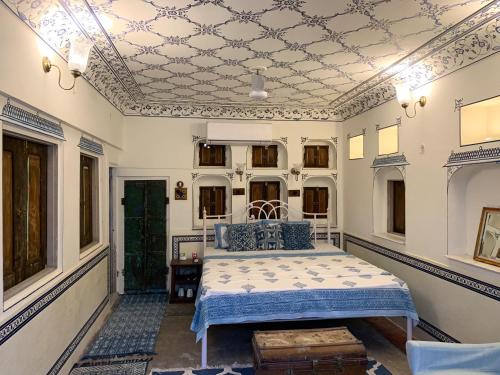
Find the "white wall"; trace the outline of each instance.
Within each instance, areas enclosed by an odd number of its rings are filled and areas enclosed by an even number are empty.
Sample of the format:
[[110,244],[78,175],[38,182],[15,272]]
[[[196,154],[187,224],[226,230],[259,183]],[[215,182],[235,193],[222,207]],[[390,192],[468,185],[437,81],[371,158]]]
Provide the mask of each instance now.
[[[122,145],[122,115],[113,107],[83,79],[79,79],[73,91],[62,91],[57,84],[57,70],[46,75],[42,70],[38,38],[28,27],[10,12],[2,2],[0,6],[0,45],[2,49],[2,63],[0,67],[0,109],[6,102],[6,98],[11,96],[17,102],[49,115],[62,123],[66,139],[58,148],[62,154],[59,179],[59,206],[60,240],[59,269],[51,280],[37,283],[39,288],[12,306],[5,301],[0,311],[0,324],[5,322],[94,256],[108,245],[108,166],[119,162],[120,149]],[[107,261],[102,261],[60,297],[52,303],[12,337],[0,346],[0,361],[2,365],[0,372],[19,375],[45,373],[50,369],[107,294]],[[101,215],[102,238],[98,247],[84,258],[80,257],[79,234],[79,160],[80,150],[77,146],[82,135],[99,140],[104,146],[105,155],[100,158],[100,177],[102,198]],[[69,368],[75,363],[104,318],[105,311],[86,337],[66,363],[62,373],[67,373]],[[63,80],[69,80],[71,76],[67,70],[65,62],[56,56],[51,59],[63,69]],[[10,126],[4,122],[1,127]]]
[[[496,54],[432,83],[432,91],[424,108],[417,108],[417,116],[413,119],[406,118],[396,99],[344,122],[344,133],[356,134],[367,128],[365,140],[365,159],[350,161],[344,152],[344,232],[354,235],[389,248],[422,258],[494,285],[500,285],[500,269],[476,263],[472,265],[447,258],[447,170],[443,167],[452,150],[463,151],[478,148],[474,146],[459,148],[459,113],[455,111],[455,99],[463,98],[465,104],[500,94],[500,75],[496,73],[500,64],[500,54]],[[420,316],[461,341],[479,342],[484,341],[500,341],[500,325],[485,323],[500,315],[500,303],[430,275],[413,269],[351,244],[349,250],[393,272],[409,283]],[[392,124],[398,116],[402,116],[402,125],[400,129],[400,152],[404,152],[410,165],[406,167],[406,244],[400,244],[373,236],[372,204],[373,184],[373,171],[370,166],[377,155],[377,134],[375,126]],[[495,202],[487,203],[500,205],[497,184],[488,184],[475,193],[490,197],[495,196]],[[468,223],[471,232],[477,231],[478,222]],[[498,147],[500,143],[496,142],[483,147]],[[481,320],[476,316],[481,311]],[[424,152],[420,152],[423,144]]]
[[[170,187],[169,224],[169,260],[171,253],[171,235],[202,234],[201,228],[193,229],[193,198],[193,182],[191,173],[223,175],[234,170],[237,164],[247,162],[247,145],[231,145],[232,169],[197,168],[193,170],[193,161],[196,145],[192,141],[193,135],[204,136],[203,126],[208,121],[201,119],[188,119],[124,117],[124,146],[126,151],[116,172],[117,181],[122,184],[124,179],[132,177],[142,177],[147,178],[152,176],[168,178]],[[302,163],[302,150],[301,137],[309,137],[313,139],[328,139],[339,135],[340,127],[338,123],[326,122],[273,122],[273,138],[287,137],[288,167],[283,170],[257,169],[244,171],[257,176],[280,176],[284,172],[289,173],[293,165]],[[177,181],[183,181],[188,190],[188,200],[174,200],[174,191]],[[233,211],[242,210],[249,196],[233,196],[232,201]],[[242,181],[235,175],[232,181],[232,188],[244,188],[248,194],[248,182],[244,174]],[[288,189],[301,189],[303,183],[301,176],[297,182],[291,174],[288,180]],[[191,251],[201,251],[200,244],[183,244],[181,249],[189,255]],[[302,209],[302,198],[290,197],[288,201],[290,205],[298,209]],[[331,175],[332,170],[308,170],[309,175]],[[117,215],[117,226],[121,225],[123,218]],[[118,212],[122,211],[117,196]],[[339,181],[343,172],[339,170]],[[337,199],[341,201],[340,191]],[[340,151],[343,145],[338,145]],[[119,237],[117,243],[122,242]],[[235,222],[243,218],[237,218]],[[118,248],[119,253],[123,250]]]

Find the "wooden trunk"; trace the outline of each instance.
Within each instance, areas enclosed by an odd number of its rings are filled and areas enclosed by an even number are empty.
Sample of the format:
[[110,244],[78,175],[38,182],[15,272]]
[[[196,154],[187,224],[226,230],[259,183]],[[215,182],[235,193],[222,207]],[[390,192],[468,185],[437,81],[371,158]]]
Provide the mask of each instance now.
[[362,342],[356,339],[345,327],[333,328],[302,330],[267,331],[255,331],[252,341],[254,354],[254,365],[257,375],[332,375],[336,374],[351,375],[365,375],[367,365],[366,350]]

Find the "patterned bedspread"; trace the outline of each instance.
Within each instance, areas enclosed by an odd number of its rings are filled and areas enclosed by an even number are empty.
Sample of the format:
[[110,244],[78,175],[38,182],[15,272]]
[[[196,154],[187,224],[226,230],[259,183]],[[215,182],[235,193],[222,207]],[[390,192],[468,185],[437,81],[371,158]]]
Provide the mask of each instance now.
[[203,274],[196,304],[196,310],[191,327],[199,340],[210,325],[279,320],[384,316],[406,316],[419,321],[407,285],[392,274],[340,250],[334,251],[303,250],[305,251],[272,251],[225,253],[205,256]]

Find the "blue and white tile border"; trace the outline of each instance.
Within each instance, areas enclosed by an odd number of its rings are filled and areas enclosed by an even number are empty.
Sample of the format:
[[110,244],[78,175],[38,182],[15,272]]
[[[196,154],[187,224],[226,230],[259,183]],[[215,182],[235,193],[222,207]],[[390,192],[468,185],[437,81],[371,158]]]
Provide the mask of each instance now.
[[89,261],[66,277],[51,289],[38,298],[13,317],[0,326],[0,346],[4,343],[21,329],[35,317],[56,300],[67,290],[104,259],[109,256],[109,246]]
[[[203,235],[199,234],[200,235],[176,235],[172,236],[172,259],[178,259],[180,251],[180,243],[203,243]],[[331,238],[335,246],[340,247],[340,232],[331,232]],[[317,233],[317,240],[327,240],[327,235],[326,231],[321,233]],[[207,242],[214,242],[214,234],[207,234]]]
[[88,138],[82,136],[78,145],[82,150],[90,151],[91,152],[99,155],[103,155],[104,153],[102,144],[96,142]]
[[46,375],[54,375],[58,374],[64,365],[76,349],[80,343],[106,306],[109,301],[109,295],[107,295],[99,305],[91,316],[58,359]]

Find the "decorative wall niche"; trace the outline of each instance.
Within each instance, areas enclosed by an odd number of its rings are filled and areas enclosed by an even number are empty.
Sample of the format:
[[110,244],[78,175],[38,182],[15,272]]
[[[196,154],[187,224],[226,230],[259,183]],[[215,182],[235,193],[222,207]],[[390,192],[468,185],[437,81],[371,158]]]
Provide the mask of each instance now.
[[[199,229],[203,228],[203,220],[199,218],[200,187],[205,186],[211,187],[216,186],[225,186],[226,190],[225,194],[226,214],[232,212],[232,192],[231,181],[229,177],[222,175],[196,175],[193,181],[192,190],[192,205],[193,229]],[[231,222],[231,218],[213,219],[208,219],[208,229],[215,223],[220,222]]]
[[448,170],[448,212],[447,216],[448,226],[448,255],[465,259],[472,261],[477,237],[481,214],[483,207],[500,207],[500,197],[498,193],[498,186],[500,186],[500,148],[484,150],[480,148],[479,150],[451,154],[446,166]]
[[[303,200],[304,198],[304,188],[313,187],[328,187],[328,206],[330,210],[331,216],[331,221],[330,223],[331,227],[337,227],[337,194],[336,175],[331,176],[315,176],[307,177],[303,182],[302,195],[301,210],[303,210],[304,204]],[[326,226],[327,222],[327,218],[318,218],[316,223],[320,226]],[[312,221],[314,219],[304,218],[304,220],[308,220]]]
[[[225,145],[225,162],[223,166],[210,166],[200,165],[200,145],[205,145],[205,139],[201,138],[197,136],[193,136],[193,144],[194,148],[193,157],[193,169],[230,169],[232,165],[232,151],[230,145]],[[207,144],[207,148],[213,147],[211,145]]]
[[[338,138],[322,139],[310,139],[306,137],[301,137],[302,149],[302,153],[301,158],[302,160],[301,164],[305,170],[315,169],[328,169],[337,170],[337,144]],[[328,155],[328,168],[308,168],[304,166],[304,155],[306,146],[329,146]]]
[[405,236],[401,234],[392,232],[391,228],[392,216],[391,207],[393,207],[391,200],[392,199],[389,188],[390,184],[390,181],[405,181],[404,168],[405,167],[389,165],[389,166],[374,168],[373,197],[373,235],[377,236],[400,243],[405,243]]
[[[246,153],[246,169],[249,170],[253,169],[270,170],[288,170],[288,153],[286,145],[287,144],[280,140],[276,140],[269,144],[269,146],[273,145],[277,146],[277,167],[253,167],[252,158],[252,145],[248,145]],[[261,145],[254,145],[257,146],[263,146]]]

